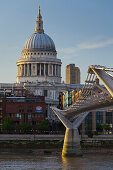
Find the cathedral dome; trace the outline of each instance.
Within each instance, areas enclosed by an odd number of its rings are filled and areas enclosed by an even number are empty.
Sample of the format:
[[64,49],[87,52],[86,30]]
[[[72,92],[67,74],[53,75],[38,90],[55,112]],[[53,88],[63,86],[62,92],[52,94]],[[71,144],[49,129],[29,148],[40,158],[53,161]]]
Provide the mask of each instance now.
[[36,22],[36,27],[34,32],[35,33],[31,35],[26,41],[24,45],[23,52],[26,51],[49,51],[56,52],[55,45],[53,41],[48,35],[44,33],[43,24],[42,16],[41,15],[40,10],[40,6],[39,9],[38,14]]
[[[22,58],[18,59],[17,62],[17,82],[21,83],[29,82],[33,83],[33,82],[37,83],[38,82],[50,82],[61,83],[61,60],[57,58],[57,53],[55,47],[55,45],[53,41],[48,35],[44,33],[42,15],[41,17],[40,8],[39,6],[38,15],[36,21],[36,26],[34,32],[25,42],[24,47],[22,51]],[[40,94],[43,95],[44,93]]]
[[24,45],[24,49],[22,50],[37,51],[50,51],[54,52],[56,51],[55,49],[55,45],[53,41],[47,34],[43,33],[35,33],[31,35],[26,41]]

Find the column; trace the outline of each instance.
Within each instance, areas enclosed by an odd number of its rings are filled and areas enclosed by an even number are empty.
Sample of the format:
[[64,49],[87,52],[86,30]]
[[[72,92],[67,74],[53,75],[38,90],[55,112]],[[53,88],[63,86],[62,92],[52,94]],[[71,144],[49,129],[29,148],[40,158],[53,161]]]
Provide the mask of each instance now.
[[40,64],[40,77],[41,75],[41,62]]
[[56,63],[55,65],[55,77],[56,75]]
[[19,76],[19,65],[17,65],[17,76]]
[[92,112],[92,132],[96,131],[96,112]]
[[22,67],[21,63],[19,67],[20,69],[20,76],[22,76]]
[[58,73],[57,74],[59,78],[59,64],[58,66],[58,70],[57,68]]
[[23,73],[24,77],[26,75],[25,70],[25,63],[24,66],[24,75]]
[[35,74],[37,77],[37,62],[35,65]]
[[29,76],[29,64],[27,64],[27,76]]
[[53,75],[53,63],[52,65],[52,77]]
[[56,76],[58,76],[57,73],[57,68],[58,68],[56,63]]
[[21,74],[22,73],[21,75],[23,76],[24,74],[24,65],[23,63],[21,68],[22,68]]
[[61,77],[61,65],[59,65],[59,77]]
[[44,65],[44,77],[46,75],[45,70],[45,62]]
[[31,64],[31,75],[32,77],[33,65],[33,64]]
[[48,77],[50,75],[49,72],[49,63],[48,66]]

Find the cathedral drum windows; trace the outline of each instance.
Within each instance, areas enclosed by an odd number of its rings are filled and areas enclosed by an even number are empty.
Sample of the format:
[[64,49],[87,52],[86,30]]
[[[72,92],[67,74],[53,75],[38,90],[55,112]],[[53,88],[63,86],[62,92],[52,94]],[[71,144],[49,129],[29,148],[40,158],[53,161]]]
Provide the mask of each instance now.
[[40,64],[38,62],[37,67],[37,74],[39,77],[40,73]]
[[41,75],[44,76],[44,64],[41,64]]

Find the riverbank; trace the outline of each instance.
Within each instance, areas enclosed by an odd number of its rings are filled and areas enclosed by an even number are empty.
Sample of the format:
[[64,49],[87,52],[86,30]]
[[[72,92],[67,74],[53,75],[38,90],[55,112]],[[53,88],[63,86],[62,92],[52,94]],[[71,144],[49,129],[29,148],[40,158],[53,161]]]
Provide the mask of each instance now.
[[[36,135],[26,134],[22,135],[12,134],[0,134],[0,154],[10,153],[27,154],[44,155],[48,154],[53,155],[61,155],[63,145],[64,135]],[[113,154],[113,135],[99,135],[97,136],[93,136],[93,138],[89,138],[86,136],[82,136],[81,140],[81,144],[82,152],[85,153],[108,153]]]

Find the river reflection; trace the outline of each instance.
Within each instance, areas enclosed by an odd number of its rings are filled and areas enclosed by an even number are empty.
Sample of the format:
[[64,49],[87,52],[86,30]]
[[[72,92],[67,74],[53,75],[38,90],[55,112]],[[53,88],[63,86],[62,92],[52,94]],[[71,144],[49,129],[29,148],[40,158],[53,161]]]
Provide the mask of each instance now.
[[113,155],[99,154],[95,154],[89,155],[91,154],[85,154],[84,156],[80,157],[70,158],[66,158],[59,156],[53,156],[45,155],[40,156],[24,155],[15,155],[4,154],[0,155],[0,170],[113,170]]

